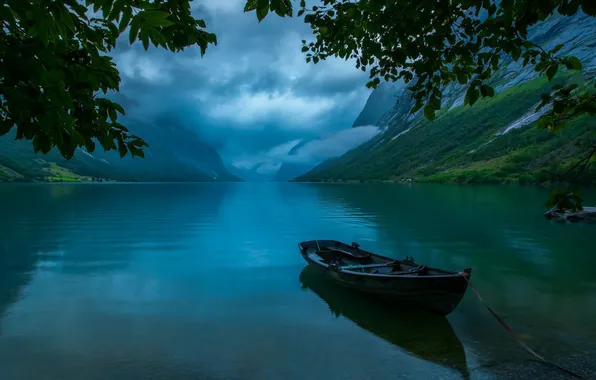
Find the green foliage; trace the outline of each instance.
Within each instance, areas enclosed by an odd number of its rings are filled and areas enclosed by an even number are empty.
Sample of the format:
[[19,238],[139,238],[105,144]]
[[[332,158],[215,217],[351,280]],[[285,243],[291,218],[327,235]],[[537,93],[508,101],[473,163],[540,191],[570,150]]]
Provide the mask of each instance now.
[[96,141],[106,150],[118,150],[121,155],[143,156],[143,149],[147,144],[118,121],[118,115],[125,115],[125,110],[118,104],[105,97],[108,92],[119,90],[120,76],[109,53],[116,45],[117,38],[128,28],[130,44],[139,38],[146,51],[150,44],[175,52],[197,44],[203,55],[209,44],[216,44],[216,36],[205,31],[206,25],[203,20],[197,20],[191,15],[190,0],[87,0],[83,2],[76,0],[43,1],[39,0],[5,0],[0,7],[0,15],[3,25],[0,35],[0,137],[16,127],[16,138],[31,140],[35,151],[46,154],[56,146],[64,158],[71,158],[78,147],[84,147],[90,152],[96,150]]
[[577,188],[572,191],[556,190],[553,191],[545,204],[545,207],[550,208],[556,208],[556,210],[561,211],[569,210],[572,211],[580,211],[584,208],[582,207],[583,199],[581,193]]
[[[120,76],[109,54],[120,35],[127,30],[130,44],[139,40],[147,51],[151,44],[175,52],[196,45],[204,55],[208,45],[217,43],[216,36],[206,31],[206,22],[193,18],[189,0],[38,0],[5,0],[0,8],[3,26],[0,35],[0,137],[15,127],[17,138],[31,140],[35,150],[45,154],[55,146],[66,159],[71,157],[79,146],[93,153],[97,142],[106,150],[116,150],[122,155],[143,156],[143,148],[148,144],[117,121],[125,111],[121,106],[102,95],[119,90]],[[581,10],[589,15],[596,16],[594,0],[513,1],[481,0],[461,0],[448,2],[439,0],[397,0],[387,1],[365,0],[321,0],[321,6],[306,7],[306,1],[300,1],[299,16],[312,27],[315,42],[302,41],[306,61],[316,63],[330,56],[355,59],[356,67],[371,74],[367,87],[376,88],[381,82],[402,79],[412,83],[409,88],[415,101],[411,112],[423,109],[427,119],[434,120],[441,107],[442,89],[453,81],[468,85],[464,104],[474,105],[482,98],[496,96],[489,80],[505,57],[531,65],[550,80],[561,70],[582,70],[581,62],[577,58],[556,55],[564,46],[560,45],[548,51],[528,40],[528,28],[556,12],[571,16]],[[596,114],[596,96],[566,87],[544,96],[542,106],[549,104],[553,107],[542,117],[541,126],[551,130],[559,130],[563,124],[581,114]],[[293,15],[292,0],[247,0],[244,12],[254,12],[260,22],[271,12],[283,17]]]
[[[412,114],[423,108],[425,117],[432,121],[435,117],[433,102],[442,97],[442,90],[453,81],[468,85],[464,104],[473,106],[480,98],[493,97],[495,93],[489,82],[503,60],[522,61],[523,66],[532,65],[537,72],[552,80],[560,69],[581,70],[583,66],[577,57],[557,55],[564,45],[559,45],[548,51],[528,39],[528,28],[556,13],[571,17],[580,10],[591,16],[596,16],[596,3],[592,0],[519,1],[473,0],[444,1],[440,0],[401,0],[385,1],[363,0],[322,0],[323,6],[308,8],[303,1],[298,16],[304,15],[304,22],[310,24],[316,39],[312,42],[303,42],[307,62],[317,62],[331,56],[356,60],[356,67],[369,72],[370,80],[366,86],[375,89],[382,79],[389,81],[403,79],[409,86],[415,102],[411,110]],[[596,97],[579,95],[571,91],[561,98],[560,93],[544,98],[544,105],[549,104],[553,106],[541,119],[541,125],[552,130],[559,130],[573,117],[583,114],[596,114]]]
[[[541,94],[551,86],[545,78],[538,78],[497,94],[492,98],[480,99],[472,109],[461,106],[438,115],[433,123],[420,118],[408,125],[403,125],[403,120],[391,125],[386,133],[328,163],[297,179],[305,181],[352,181],[361,179],[367,181],[398,181],[408,177],[420,182],[491,183],[505,183],[526,184],[574,182],[578,184],[596,184],[596,169],[587,161],[586,148],[595,145],[590,138],[596,119],[592,116],[583,115],[568,121],[570,127],[560,133],[554,134],[539,127],[539,123],[512,130],[502,135],[496,136],[525,114],[540,100]],[[566,78],[556,78],[557,83],[564,84],[568,83]],[[407,133],[394,137],[408,129]]]

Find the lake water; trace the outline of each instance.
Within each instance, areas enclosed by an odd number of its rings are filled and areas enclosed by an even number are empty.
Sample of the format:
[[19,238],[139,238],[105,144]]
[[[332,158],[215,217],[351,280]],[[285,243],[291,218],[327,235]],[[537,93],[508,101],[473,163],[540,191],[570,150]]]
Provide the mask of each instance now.
[[328,238],[360,243],[363,248],[397,258],[412,256],[420,263],[457,270],[471,266],[474,286],[526,343],[552,361],[596,379],[596,226],[555,224],[544,219],[542,205],[548,193],[546,189],[484,186],[281,184],[238,183],[234,184],[11,184],[0,186],[0,379],[128,379],[524,379],[565,379],[567,375],[531,359],[501,328],[471,291],[448,318],[413,317],[337,288],[307,270],[295,244],[304,240]]

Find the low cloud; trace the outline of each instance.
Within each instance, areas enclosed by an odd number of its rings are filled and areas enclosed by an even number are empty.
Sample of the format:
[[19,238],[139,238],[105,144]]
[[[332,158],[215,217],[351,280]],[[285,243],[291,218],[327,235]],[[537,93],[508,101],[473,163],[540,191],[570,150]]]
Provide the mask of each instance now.
[[353,128],[341,131],[327,138],[319,140],[314,140],[307,143],[294,154],[286,156],[285,161],[291,162],[310,163],[317,163],[327,159],[339,156],[369,140],[380,132],[379,128],[375,126],[361,126],[363,127]]
[[247,169],[257,168],[257,172],[266,173],[277,171],[281,165],[285,162],[315,165],[327,159],[339,156],[369,140],[380,132],[379,128],[375,126],[365,126],[361,127],[346,129],[324,138],[316,139],[305,142],[298,140],[292,140],[276,146],[268,150],[252,156],[242,156],[233,161],[233,165],[238,168]]
[[365,86],[369,76],[356,68],[354,62],[331,57],[316,64],[306,64],[300,40],[313,40],[312,30],[300,17],[281,18],[273,13],[259,23],[254,12],[244,13],[244,0],[196,0],[193,4],[193,15],[206,21],[208,31],[216,33],[218,40],[217,46],[210,45],[203,58],[196,46],[179,53],[174,53],[150,46],[146,52],[139,42],[130,46],[126,32],[122,35],[113,54],[122,78],[121,91],[115,98],[131,100],[125,103],[128,116],[151,124],[160,118],[175,119],[178,124],[196,132],[202,139],[217,149],[226,163],[238,163],[246,157],[252,158],[265,155],[272,149],[289,141],[307,141],[324,139],[350,127],[365,103],[370,91]]
[[247,126],[261,129],[259,123],[266,122],[277,122],[284,129],[292,125],[309,123],[329,112],[336,106],[336,101],[332,98],[316,96],[304,97],[297,96],[290,91],[282,92],[266,92],[244,92],[233,98],[221,98],[217,101],[213,102],[213,106],[208,108],[208,116],[221,121],[231,122],[240,127]]

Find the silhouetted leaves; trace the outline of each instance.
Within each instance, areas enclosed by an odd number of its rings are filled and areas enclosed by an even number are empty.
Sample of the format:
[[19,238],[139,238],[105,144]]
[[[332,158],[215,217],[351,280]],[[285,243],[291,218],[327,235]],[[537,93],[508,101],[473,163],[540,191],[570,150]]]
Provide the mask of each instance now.
[[[581,62],[575,57],[557,57],[564,45],[558,45],[549,51],[529,40],[528,29],[557,11],[569,16],[577,13],[580,5],[586,14],[596,13],[596,2],[589,0],[562,0],[528,2],[472,0],[443,1],[429,0],[365,1],[325,0],[310,9],[301,0],[298,16],[304,15],[304,22],[310,24],[316,38],[314,43],[304,44],[302,50],[306,55],[306,61],[315,63],[330,56],[355,59],[357,69],[370,72],[367,88],[377,88],[376,78],[391,81],[403,80],[407,83],[414,80],[416,84],[409,87],[416,102],[412,112],[427,106],[431,106],[424,114],[427,118],[435,116],[429,109],[435,109],[432,105],[433,97],[440,97],[444,88],[453,81],[469,86],[464,101],[466,105],[474,105],[480,97],[491,97],[495,95],[492,77],[504,57],[509,56],[515,61],[522,59],[522,66],[532,65],[537,72],[553,81],[560,68],[582,70]],[[549,124],[555,124],[562,121],[557,112],[581,111],[590,107],[578,107],[568,102],[562,106],[553,107],[545,117],[551,117]]]
[[576,57],[567,57],[562,59],[562,62],[566,65],[567,69],[572,70],[581,70],[582,68],[582,64],[580,60]]
[[[141,138],[131,135],[126,127],[118,122],[118,114],[126,114],[122,106],[100,95],[119,90],[120,76],[109,54],[121,34],[128,28],[130,44],[140,39],[144,48],[148,49],[150,43],[176,53],[189,46],[198,45],[203,55],[208,45],[217,43],[215,35],[202,30],[207,27],[203,20],[197,20],[191,15],[190,0],[167,0],[158,2],[147,0],[87,0],[83,3],[75,0],[40,1],[36,0],[7,1],[0,8],[0,13],[4,26],[0,33],[0,100],[0,136],[16,127],[16,138],[32,140],[34,151],[45,153],[56,147],[65,158],[71,158],[79,146],[93,152],[98,141],[105,150],[118,150],[121,155],[129,154],[143,157],[143,147],[148,146]],[[283,0],[279,4],[287,9],[287,0]]]
[[582,204],[583,202],[583,198],[579,189],[575,189],[571,191],[561,190],[554,190],[546,202],[544,207],[550,208],[554,208],[559,211],[579,211],[583,210]]

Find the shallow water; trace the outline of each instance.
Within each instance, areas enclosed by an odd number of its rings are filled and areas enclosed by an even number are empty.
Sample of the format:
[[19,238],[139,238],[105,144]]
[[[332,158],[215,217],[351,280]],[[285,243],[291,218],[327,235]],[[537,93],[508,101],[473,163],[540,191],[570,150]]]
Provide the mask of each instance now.
[[365,249],[398,258],[412,256],[420,263],[456,270],[471,266],[473,284],[525,342],[547,357],[588,377],[596,377],[596,283],[595,226],[553,224],[542,217],[545,189],[486,186],[278,184],[45,184],[0,186],[0,379],[418,379],[425,378],[448,379],[563,379],[567,375],[530,359],[492,318],[472,292],[468,292],[457,309],[444,320],[395,309],[334,287],[306,269],[296,245],[299,241],[326,238],[359,242]]

